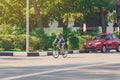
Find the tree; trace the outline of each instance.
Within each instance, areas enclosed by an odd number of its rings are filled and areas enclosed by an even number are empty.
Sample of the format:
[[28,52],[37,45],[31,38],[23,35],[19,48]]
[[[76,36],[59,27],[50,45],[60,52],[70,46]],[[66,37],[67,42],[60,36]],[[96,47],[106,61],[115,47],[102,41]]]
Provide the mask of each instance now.
[[[37,25],[38,27],[43,28],[43,25],[41,16],[39,8],[38,9],[36,0],[32,0],[32,2],[36,16],[37,21]],[[42,4],[42,1],[41,2]]]
[[[30,27],[32,26],[31,30],[37,27],[43,28],[49,26],[49,24],[53,22],[55,20],[59,22],[59,24],[62,24],[61,27],[67,27],[69,21],[77,21],[82,23],[85,22],[86,17],[88,16],[92,16],[96,17],[98,16],[94,14],[97,12],[101,13],[101,20],[103,31],[104,33],[106,30],[106,26],[108,15],[104,16],[104,12],[111,13],[115,8],[114,3],[116,2],[113,0],[102,0],[104,1],[98,0],[30,0]],[[1,12],[0,10],[0,15],[3,15],[0,18],[0,22],[6,24],[18,25],[22,28],[25,28],[26,20],[25,18],[26,14],[26,1],[24,0],[0,0],[0,6]]]
[[25,25],[25,12],[26,14],[25,7],[26,7],[25,4],[25,0],[17,1],[19,0],[0,0],[0,7],[1,11],[0,9],[0,15],[3,15],[1,16],[0,17],[0,21],[1,23],[0,24],[5,24],[18,25],[24,27]]
[[[119,29],[119,33],[120,31],[120,0],[116,0],[115,4],[116,6],[116,10],[117,22]],[[120,33],[119,34],[120,36]]]
[[107,19],[109,15],[104,16],[104,12],[110,13],[108,12],[113,12],[113,10],[115,10],[114,4],[114,0],[76,0],[79,2],[80,8],[80,13],[82,13],[85,19],[87,17],[85,16],[92,15],[90,16],[95,16],[95,13],[98,12],[100,13],[101,23],[102,28],[102,32],[106,32],[106,29]]

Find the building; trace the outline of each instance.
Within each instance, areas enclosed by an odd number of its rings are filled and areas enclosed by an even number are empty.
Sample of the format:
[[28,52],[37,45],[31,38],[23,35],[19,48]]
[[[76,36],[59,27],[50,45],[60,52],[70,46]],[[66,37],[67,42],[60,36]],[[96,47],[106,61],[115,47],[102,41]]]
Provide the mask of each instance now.
[[[58,22],[55,21],[51,24],[48,25],[51,27],[47,28],[44,28],[45,33],[49,34],[53,31],[57,30],[61,30],[62,32],[63,28],[62,27],[58,27]],[[80,27],[72,27],[74,26],[74,22],[69,22],[68,27],[68,28],[72,28],[73,31],[79,30],[80,29],[82,30],[85,28],[82,27],[86,25],[84,25]],[[108,24],[107,29],[108,34],[109,33],[113,33],[114,29],[113,31],[113,22],[112,22]],[[96,27],[88,27],[86,28],[85,29],[88,30],[92,30]],[[102,31],[102,29],[99,25],[99,29],[101,33]]]

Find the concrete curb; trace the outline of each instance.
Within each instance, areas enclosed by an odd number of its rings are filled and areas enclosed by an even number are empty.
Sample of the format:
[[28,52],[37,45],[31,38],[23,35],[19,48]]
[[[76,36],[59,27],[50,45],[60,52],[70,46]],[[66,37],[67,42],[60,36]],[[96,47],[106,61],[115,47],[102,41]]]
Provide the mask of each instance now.
[[13,53],[11,52],[0,52],[0,56],[13,56]]
[[[45,52],[27,52],[29,53],[25,52],[0,52],[0,56],[51,56],[52,55],[52,51],[47,51]],[[75,54],[84,53],[84,51],[80,50],[71,50],[67,51],[68,53],[69,54]]]

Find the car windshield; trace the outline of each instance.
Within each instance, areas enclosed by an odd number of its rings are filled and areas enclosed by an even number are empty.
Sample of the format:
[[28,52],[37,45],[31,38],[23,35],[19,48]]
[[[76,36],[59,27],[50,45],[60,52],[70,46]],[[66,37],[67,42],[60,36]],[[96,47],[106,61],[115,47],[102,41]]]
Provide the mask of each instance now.
[[105,38],[107,36],[103,34],[99,34],[97,35],[96,35],[91,39],[96,40],[100,40]]

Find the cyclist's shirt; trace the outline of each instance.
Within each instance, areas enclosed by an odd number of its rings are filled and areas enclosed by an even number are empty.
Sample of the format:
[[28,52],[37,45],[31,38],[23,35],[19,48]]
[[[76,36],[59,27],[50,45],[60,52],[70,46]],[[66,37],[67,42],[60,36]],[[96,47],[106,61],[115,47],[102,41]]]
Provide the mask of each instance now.
[[59,41],[61,38],[60,45],[63,45],[61,46],[65,45],[65,41],[63,37],[64,36],[60,36],[58,39],[56,36],[56,40]]

